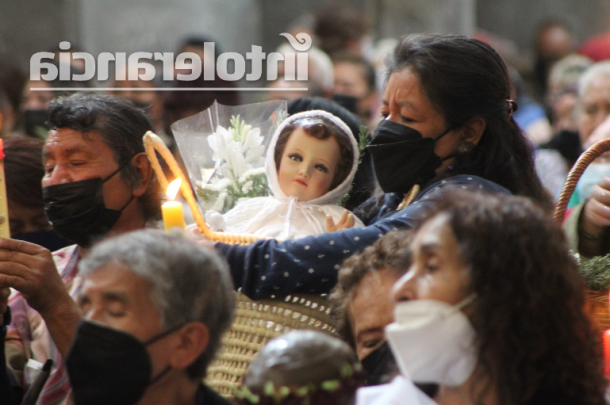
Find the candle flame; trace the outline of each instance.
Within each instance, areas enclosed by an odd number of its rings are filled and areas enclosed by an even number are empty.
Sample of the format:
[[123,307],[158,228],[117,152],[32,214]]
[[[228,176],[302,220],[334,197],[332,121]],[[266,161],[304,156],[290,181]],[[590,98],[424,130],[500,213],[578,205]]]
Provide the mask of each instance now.
[[167,191],[166,193],[168,197],[172,200],[174,200],[180,188],[181,184],[181,179],[177,178],[168,185]]

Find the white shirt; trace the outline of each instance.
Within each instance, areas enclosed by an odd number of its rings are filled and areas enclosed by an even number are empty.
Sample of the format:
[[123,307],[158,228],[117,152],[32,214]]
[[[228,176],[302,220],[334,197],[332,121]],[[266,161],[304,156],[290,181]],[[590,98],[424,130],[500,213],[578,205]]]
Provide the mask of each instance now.
[[412,382],[401,375],[397,375],[390,383],[371,387],[364,387],[357,390],[356,401],[356,405],[439,405],[415,386]]

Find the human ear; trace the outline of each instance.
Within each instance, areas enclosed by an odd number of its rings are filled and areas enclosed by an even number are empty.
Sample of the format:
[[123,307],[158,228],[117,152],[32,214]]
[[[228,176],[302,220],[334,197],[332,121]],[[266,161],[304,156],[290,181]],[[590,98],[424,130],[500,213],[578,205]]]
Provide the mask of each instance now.
[[173,369],[178,369],[180,370],[188,368],[205,350],[208,346],[209,342],[209,332],[207,326],[200,322],[190,322],[184,326],[179,330],[178,341],[176,345],[170,358],[170,364]]
[[140,180],[135,184],[133,188],[132,193],[134,197],[140,197],[145,194],[147,189],[151,182],[153,177],[153,169],[147,156],[146,153],[142,152],[135,155],[131,160],[131,164],[137,173]]
[[467,121],[463,126],[463,130],[459,138],[459,144],[469,144],[475,146],[478,144],[486,127],[486,122],[483,118],[479,117],[475,117]]

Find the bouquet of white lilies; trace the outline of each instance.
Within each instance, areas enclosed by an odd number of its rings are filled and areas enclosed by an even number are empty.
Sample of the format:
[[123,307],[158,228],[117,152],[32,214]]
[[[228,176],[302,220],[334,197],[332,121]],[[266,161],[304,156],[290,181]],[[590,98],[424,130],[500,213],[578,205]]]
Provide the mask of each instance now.
[[224,213],[245,199],[270,195],[264,168],[267,144],[275,128],[287,117],[286,102],[275,101],[241,106],[224,106],[216,103],[207,110],[172,124],[172,129],[203,212],[210,210]]

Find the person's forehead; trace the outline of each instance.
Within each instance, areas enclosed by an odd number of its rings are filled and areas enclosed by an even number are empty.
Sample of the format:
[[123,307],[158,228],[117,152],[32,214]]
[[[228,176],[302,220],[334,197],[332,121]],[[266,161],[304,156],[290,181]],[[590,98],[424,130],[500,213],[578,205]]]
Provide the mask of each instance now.
[[387,104],[394,103],[401,107],[407,107],[414,110],[419,110],[432,109],[432,105],[424,92],[419,79],[408,67],[391,74],[388,80],[388,84],[384,93],[383,102]]
[[610,75],[602,75],[592,79],[585,90],[583,94],[583,100],[585,100],[609,93],[610,91]]
[[103,294],[110,292],[120,292],[130,297],[149,297],[151,286],[149,282],[132,271],[125,264],[115,260],[111,260],[97,269],[88,274],[84,279],[87,290],[97,292]]
[[394,284],[400,277],[400,275],[388,268],[384,268],[377,271],[367,273],[362,279],[358,285],[351,298],[352,307],[362,306],[362,310],[370,309],[380,304],[384,304],[386,300],[391,301],[391,291]]
[[349,79],[357,78],[365,82],[365,75],[364,68],[360,65],[350,62],[340,62],[335,65],[336,70],[341,72],[341,75],[347,75]]
[[85,133],[69,128],[60,128],[55,130],[51,130],[45,142],[44,147],[45,154],[51,152],[55,154],[60,153],[66,153],[75,150],[83,150],[98,154],[99,153],[113,153],[112,149],[104,142],[101,135],[95,131],[89,131]]
[[[152,297],[153,287],[148,280],[138,275],[121,262],[111,260],[97,269],[87,273],[84,279],[80,294],[79,301],[85,305],[89,306],[93,319],[132,334],[140,340],[145,340],[161,328],[161,315]],[[103,315],[109,310],[118,310],[124,313],[123,317],[115,318]]]
[[361,331],[382,328],[392,320],[394,303],[392,297],[392,287],[399,277],[397,273],[388,269],[382,269],[380,271],[369,273],[361,280],[355,292],[352,296],[348,306],[349,315],[351,319],[353,329],[356,335]]
[[448,216],[444,212],[436,215],[427,221],[426,222],[417,233],[414,239],[413,244],[414,248],[419,249],[423,247],[438,246],[444,245],[448,242],[451,242],[455,239],[451,230],[448,224]]

